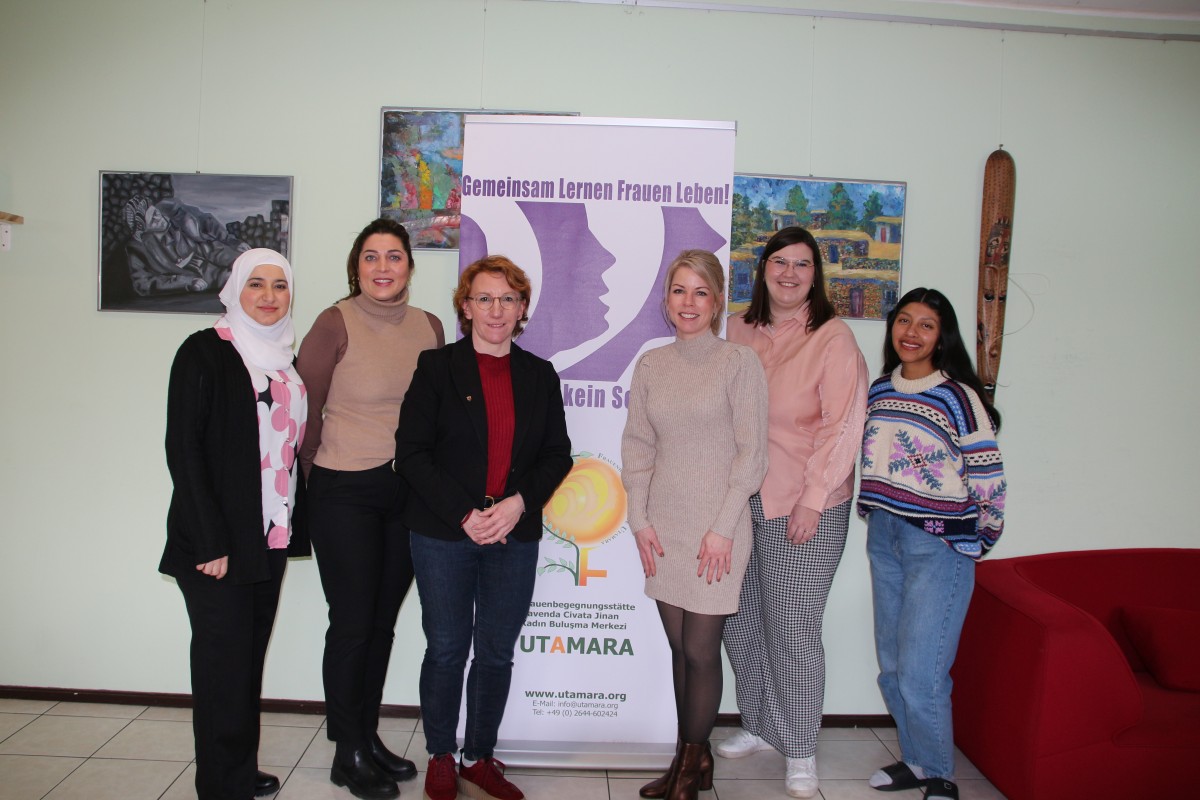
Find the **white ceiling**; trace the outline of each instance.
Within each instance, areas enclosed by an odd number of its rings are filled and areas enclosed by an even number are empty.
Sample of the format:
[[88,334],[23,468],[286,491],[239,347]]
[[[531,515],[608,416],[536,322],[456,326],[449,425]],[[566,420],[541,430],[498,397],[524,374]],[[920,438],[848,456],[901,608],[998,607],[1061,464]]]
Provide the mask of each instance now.
[[1200,0],[923,0],[929,2],[956,5],[1035,10],[1069,14],[1084,14],[1138,18],[1200,20]]

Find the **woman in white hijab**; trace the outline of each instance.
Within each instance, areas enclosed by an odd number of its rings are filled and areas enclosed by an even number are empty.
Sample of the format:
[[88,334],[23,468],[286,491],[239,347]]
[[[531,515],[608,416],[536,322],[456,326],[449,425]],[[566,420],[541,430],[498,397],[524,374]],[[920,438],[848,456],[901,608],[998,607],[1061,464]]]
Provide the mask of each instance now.
[[294,513],[304,483],[297,481],[296,450],[304,435],[307,408],[303,384],[292,366],[294,334],[291,318],[292,269],[283,255],[268,249],[251,249],[237,259],[220,297],[227,310],[211,328],[190,335],[178,350],[170,373],[165,454],[174,487],[167,520],[167,540],[159,570],[175,578],[183,595],[192,629],[191,669],[197,800],[248,800],[278,791],[279,779],[258,770],[259,704],[264,659],[275,615],[287,557],[311,552],[302,514]]

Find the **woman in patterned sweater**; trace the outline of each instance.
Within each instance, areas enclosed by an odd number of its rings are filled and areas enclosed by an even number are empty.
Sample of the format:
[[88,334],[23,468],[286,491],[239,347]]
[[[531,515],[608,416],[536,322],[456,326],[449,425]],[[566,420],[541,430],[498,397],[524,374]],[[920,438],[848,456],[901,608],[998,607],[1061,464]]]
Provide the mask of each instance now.
[[871,567],[879,686],[888,709],[897,724],[902,760],[875,773],[869,783],[878,790],[892,791],[924,787],[926,799],[956,800],[950,671],[973,588],[975,562],[992,548],[1002,533],[1007,486],[995,437],[1000,421],[972,367],[950,302],[938,290],[919,288],[908,292],[888,316],[883,375],[870,386],[863,443],[858,514],[868,518],[868,551]]

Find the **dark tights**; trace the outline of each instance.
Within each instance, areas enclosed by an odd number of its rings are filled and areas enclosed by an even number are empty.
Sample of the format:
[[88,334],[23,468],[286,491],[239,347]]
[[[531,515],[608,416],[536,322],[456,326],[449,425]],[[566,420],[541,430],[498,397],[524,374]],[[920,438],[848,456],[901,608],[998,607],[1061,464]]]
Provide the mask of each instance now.
[[721,654],[720,649],[725,616],[694,613],[658,600],[657,605],[672,654],[673,680],[680,740],[686,743],[700,743],[708,741],[719,709],[723,685]]

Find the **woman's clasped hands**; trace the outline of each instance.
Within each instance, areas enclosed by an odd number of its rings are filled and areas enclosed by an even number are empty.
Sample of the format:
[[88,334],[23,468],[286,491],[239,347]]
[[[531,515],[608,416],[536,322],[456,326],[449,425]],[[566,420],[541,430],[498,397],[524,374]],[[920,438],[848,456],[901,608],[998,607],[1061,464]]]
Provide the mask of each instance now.
[[520,494],[515,494],[498,502],[489,509],[474,509],[463,524],[463,529],[476,544],[483,545],[498,543],[507,544],[507,536],[513,529],[524,512],[525,506]]

